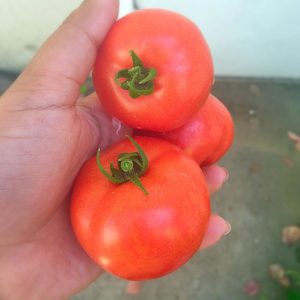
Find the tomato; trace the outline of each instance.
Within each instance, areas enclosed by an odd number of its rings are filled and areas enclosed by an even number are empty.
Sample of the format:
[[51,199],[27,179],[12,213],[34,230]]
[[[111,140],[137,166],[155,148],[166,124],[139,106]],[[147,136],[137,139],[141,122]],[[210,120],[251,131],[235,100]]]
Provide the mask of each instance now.
[[[71,201],[71,220],[74,231],[80,243],[89,256],[105,270],[121,278],[132,280],[142,280],[160,277],[177,269],[190,259],[198,249],[200,245],[207,226],[210,213],[210,205],[209,196],[202,171],[198,165],[178,147],[168,142],[159,139],[148,137],[137,137],[136,140],[143,149],[148,159],[148,170],[139,178],[146,192],[129,181],[118,185],[111,182],[99,171],[95,156],[83,166],[75,183]],[[115,162],[119,154],[135,151],[134,146],[127,140],[123,140],[103,152],[100,159],[104,169],[109,170],[110,162]]]
[[179,146],[198,163],[203,166],[206,165],[210,165],[216,162],[225,154],[232,144],[234,133],[234,127],[232,118],[229,112],[222,102],[212,95],[209,95],[208,99],[200,110],[180,128],[165,133],[147,132],[136,131],[136,134],[141,135],[155,136],[169,141]]
[[93,80],[96,91],[106,111],[130,127],[158,131],[165,131],[174,129],[183,125],[187,119],[197,112],[209,95],[213,80],[213,66],[210,51],[203,36],[195,24],[183,16],[173,12],[157,9],[146,9],[131,13],[117,21],[112,27],[99,49],[93,71]]

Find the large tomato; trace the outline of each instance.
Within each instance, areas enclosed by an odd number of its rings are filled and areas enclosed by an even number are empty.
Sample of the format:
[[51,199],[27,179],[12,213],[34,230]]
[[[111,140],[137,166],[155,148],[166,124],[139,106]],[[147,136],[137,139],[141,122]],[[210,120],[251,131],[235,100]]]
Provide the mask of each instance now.
[[[94,157],[87,162],[80,172],[74,187],[71,204],[71,219],[74,231],[80,243],[91,258],[107,271],[119,277],[134,280],[142,280],[160,277],[175,270],[188,261],[199,248],[208,223],[210,212],[209,196],[202,171],[196,163],[175,145],[159,139],[147,137],[137,137],[136,140],[143,149],[148,159],[148,168],[145,174],[140,177],[141,182],[148,194],[130,181],[117,185],[109,181],[100,171]],[[111,162],[115,162],[120,153],[128,153],[137,150],[128,140],[123,140],[101,154],[100,160],[105,170],[109,170]]]
[[214,96],[210,94],[207,100],[201,109],[181,127],[172,131],[163,133],[151,132],[146,132],[136,131],[136,134],[139,134],[158,137],[169,141],[179,146],[189,155],[202,166],[206,165],[210,165],[218,161],[228,150],[232,144],[234,133],[234,124],[230,113],[221,101]]
[[213,82],[213,66],[210,51],[204,38],[195,24],[183,16],[173,12],[156,9],[147,9],[134,12],[122,18],[114,24],[99,49],[93,71],[93,80],[96,91],[105,109],[112,115],[131,127],[159,131],[167,131],[183,125],[187,119],[197,112],[207,98]]

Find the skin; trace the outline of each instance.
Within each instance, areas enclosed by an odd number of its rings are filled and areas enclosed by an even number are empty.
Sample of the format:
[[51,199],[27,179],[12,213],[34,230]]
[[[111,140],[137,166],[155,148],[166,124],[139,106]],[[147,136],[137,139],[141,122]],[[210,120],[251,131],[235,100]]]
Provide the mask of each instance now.
[[[173,12],[156,9],[147,9],[134,12],[124,17],[114,24],[99,50],[97,57],[93,74],[93,79],[96,91],[106,110],[130,127],[159,131],[167,131],[182,126],[188,118],[197,112],[207,98],[213,82],[213,69],[212,60],[209,49],[204,38],[196,25],[183,16]],[[132,99],[127,90],[121,89],[114,81],[115,76],[118,71],[132,67],[132,61],[128,50],[134,50],[146,68],[154,68],[157,72],[154,82],[154,90],[152,94]]]
[[[69,195],[72,184],[80,168],[87,159],[94,155],[99,143],[103,148],[121,138],[127,129],[114,121],[102,111],[97,98],[93,93],[82,101],[78,100],[80,87],[92,68],[98,48],[118,13],[118,2],[113,0],[87,0],[69,16],[66,20],[41,48],[25,70],[0,99],[0,230],[0,299],[10,300],[29,299],[35,300],[43,299],[47,300],[65,299],[83,289],[98,277],[102,271],[83,251],[74,237],[69,220]],[[205,240],[215,243],[228,231],[228,224],[220,216],[221,224],[211,219]],[[209,180],[211,186],[221,186],[227,176],[225,170],[217,166]],[[220,233],[216,235],[210,234],[213,228]]]

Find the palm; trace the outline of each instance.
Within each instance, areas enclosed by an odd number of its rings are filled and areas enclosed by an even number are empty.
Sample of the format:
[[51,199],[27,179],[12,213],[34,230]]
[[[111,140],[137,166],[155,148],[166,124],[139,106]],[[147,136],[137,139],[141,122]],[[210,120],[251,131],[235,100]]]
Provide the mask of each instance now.
[[[87,107],[80,104],[66,109],[62,107],[44,107],[23,109],[17,122],[13,122],[17,111],[8,112],[4,97],[0,113],[0,120],[15,133],[10,136],[1,137],[0,157],[4,158],[12,155],[12,150],[15,158],[22,158],[21,161],[13,159],[13,164],[9,163],[2,166],[2,174],[7,180],[2,180],[0,188],[6,192],[1,194],[3,199],[9,198],[12,204],[19,203],[17,212],[14,204],[9,208],[6,204],[4,209],[10,212],[7,216],[13,215],[14,219],[0,220],[7,226],[1,226],[7,234],[2,244],[17,244],[13,246],[5,247],[0,251],[6,252],[5,261],[1,265],[10,263],[9,257],[13,258],[16,268],[16,272],[20,273],[20,278],[27,277],[24,289],[37,284],[42,287],[46,282],[48,286],[61,284],[63,285],[52,292],[62,293],[58,296],[68,295],[77,290],[82,288],[94,278],[99,273],[99,269],[88,259],[79,246],[73,236],[68,215],[68,198],[73,180],[82,164],[95,150],[98,144],[107,145],[118,137],[113,131],[111,119],[94,106],[93,113],[99,113],[101,120],[101,137],[95,119]],[[22,132],[22,128],[26,128],[26,132]],[[23,199],[31,199],[29,203]],[[9,182],[16,182],[13,186]],[[29,122],[33,125],[28,128]],[[35,126],[40,122],[40,126]],[[123,136],[121,131],[119,136]],[[7,230],[8,226],[12,230]]]

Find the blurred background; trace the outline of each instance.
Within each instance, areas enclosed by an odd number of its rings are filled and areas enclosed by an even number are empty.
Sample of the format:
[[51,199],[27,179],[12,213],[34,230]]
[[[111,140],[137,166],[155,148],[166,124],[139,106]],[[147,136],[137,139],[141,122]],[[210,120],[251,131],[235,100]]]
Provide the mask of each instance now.
[[[187,3],[179,0],[166,0],[162,1],[154,0],[121,0],[120,17],[136,8],[143,8],[160,7],[177,11],[187,16],[199,25],[209,44],[213,55],[216,75],[229,76],[245,76],[287,78],[300,78],[300,26],[299,22],[300,10],[300,4],[298,0],[279,0],[275,2],[271,0],[256,0],[252,1],[240,0],[191,0]],[[0,0],[1,5],[0,16],[1,20],[0,35],[1,39],[0,56],[0,69],[21,71],[41,44],[57,27],[71,10],[79,5],[80,0],[67,1],[53,0],[22,0],[14,1]]]
[[[136,9],[155,7],[165,8],[182,13],[191,19],[199,26],[211,49],[214,61],[216,78],[213,93],[223,101],[232,114],[235,124],[236,136],[232,149],[220,163],[230,171],[230,178],[222,190],[213,196],[213,209],[232,224],[232,233],[212,248],[201,252],[177,272],[161,279],[145,283],[139,295],[127,295],[124,290],[126,283],[106,274],[84,291],[71,299],[76,300],[152,299],[201,300],[238,300],[242,299],[273,300],[300,300],[300,233],[300,72],[300,1],[296,0],[230,0],[192,0],[188,1],[174,0],[135,0],[121,0],[120,17]],[[39,0],[0,1],[0,40],[0,95],[24,68],[39,47],[64,19],[82,1]],[[91,87],[87,84],[84,94]]]

